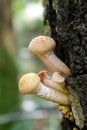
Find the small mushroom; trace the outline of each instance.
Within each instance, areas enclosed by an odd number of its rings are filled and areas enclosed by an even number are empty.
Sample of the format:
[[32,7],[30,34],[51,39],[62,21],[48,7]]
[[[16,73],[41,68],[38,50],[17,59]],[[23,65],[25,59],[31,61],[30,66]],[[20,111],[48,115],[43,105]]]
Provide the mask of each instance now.
[[66,119],[67,117],[70,121],[74,122],[75,121],[72,111],[71,113],[71,109],[69,105],[68,106],[60,105],[59,104],[58,109],[58,110],[63,114]]
[[73,130],[78,130],[78,128],[74,127]]
[[58,108],[59,112],[60,110],[61,112],[65,117],[69,112],[70,114],[70,106],[59,105]]
[[[56,78],[56,76],[54,77],[53,75],[52,77],[47,74],[49,73],[45,70],[41,71],[40,71],[38,75],[39,75],[42,83],[49,87],[61,92],[62,93],[66,93],[68,96],[68,90],[64,85],[64,80],[65,78],[61,76],[60,75],[58,79],[59,80],[55,79],[60,82],[59,83],[55,81],[54,82],[54,78]],[[57,76],[58,76],[58,75],[57,74]],[[53,78],[53,79],[52,80],[52,78]],[[62,82],[63,82],[63,83],[62,84]]]
[[39,78],[38,74],[32,73],[28,73],[24,75],[23,75],[19,81],[19,89],[22,94],[34,94],[40,97],[56,103],[67,105],[71,104],[69,102],[69,100],[67,94],[62,93],[51,88],[46,87],[45,85],[40,82],[40,76]]
[[53,73],[52,78],[55,82],[62,84],[64,87],[65,83],[65,78],[61,75],[59,75],[61,74],[57,71]]
[[50,37],[46,36],[39,36],[37,37],[36,37],[30,42],[29,47],[29,51],[34,54],[38,55],[38,56],[49,69],[50,70],[53,72],[57,71],[62,75],[65,77],[69,76],[71,73],[69,68],[55,55],[53,51],[56,45],[55,41]]
[[75,120],[74,115],[73,117],[73,113],[69,116],[69,120],[72,122],[76,121]]

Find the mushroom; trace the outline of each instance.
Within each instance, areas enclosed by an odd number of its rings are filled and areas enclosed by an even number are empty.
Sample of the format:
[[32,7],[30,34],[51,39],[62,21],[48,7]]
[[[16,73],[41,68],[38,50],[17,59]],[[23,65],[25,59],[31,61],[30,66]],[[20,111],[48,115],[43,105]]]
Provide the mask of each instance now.
[[57,71],[53,73],[52,78],[55,82],[62,84],[64,87],[65,83],[65,78],[61,75],[59,75],[61,74]]
[[76,121],[75,120],[74,115],[73,117],[73,113],[72,112],[69,116],[69,120],[72,122]]
[[71,109],[70,106],[58,105],[58,109],[64,116],[64,117],[69,119],[70,121],[74,122],[75,121],[72,111],[71,113]]
[[38,74],[34,73],[28,73],[24,75],[23,75],[19,81],[19,89],[22,94],[34,94],[40,97],[56,103],[67,105],[71,104],[69,102],[69,100],[67,94],[62,93],[51,88],[46,87],[45,85],[40,82],[40,76],[39,78]]
[[74,127],[73,130],[78,130],[78,128]]
[[70,108],[70,106],[58,105],[58,110],[61,111],[62,114],[67,118],[69,118]]
[[[49,73],[45,70],[42,71],[40,71],[38,75],[39,75],[42,83],[49,87],[61,92],[62,93],[66,93],[68,96],[68,89],[64,86],[64,82],[65,78],[59,75],[58,74],[56,78],[56,74],[55,76],[54,73],[52,77],[47,74]],[[59,77],[58,78],[58,76],[59,76]],[[55,79],[54,80],[54,78],[55,78]],[[54,81],[55,80],[57,81]],[[59,82],[58,83],[58,81],[59,81]]]
[[[43,83],[48,87],[55,89],[55,90],[60,92],[63,93],[67,94],[67,97],[69,93],[68,89],[64,86],[64,79],[61,75],[56,72],[54,72],[52,78],[49,76],[46,70],[42,70],[44,71],[40,71],[38,75],[40,76],[40,79],[42,83]],[[71,113],[71,110],[70,105],[58,105],[58,110],[62,112],[61,113],[65,116],[64,117],[69,119],[70,121],[74,121],[74,117]]]
[[55,55],[53,51],[56,45],[55,41],[50,37],[46,36],[40,36],[36,37],[30,42],[29,47],[28,47],[30,52],[34,54],[38,55],[38,56],[49,69],[50,70],[53,72],[57,71],[62,75],[65,77],[69,76],[71,73],[69,68]]

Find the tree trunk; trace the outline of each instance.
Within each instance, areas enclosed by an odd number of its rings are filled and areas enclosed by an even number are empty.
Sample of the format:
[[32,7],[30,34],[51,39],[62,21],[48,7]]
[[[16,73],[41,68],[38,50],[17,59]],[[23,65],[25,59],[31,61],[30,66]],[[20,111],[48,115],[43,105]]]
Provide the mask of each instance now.
[[[72,75],[66,79],[66,84],[70,85],[70,87],[74,89],[78,95],[80,99],[80,103],[84,114],[85,120],[85,124],[83,129],[81,130],[86,130],[87,128],[87,0],[46,0],[45,3],[45,21],[44,19],[45,30],[44,28],[45,35],[49,35],[54,38],[55,42],[56,40],[56,45],[55,54],[71,69]],[[71,130],[75,127],[79,128],[77,129],[81,129],[76,126],[76,123],[73,123],[68,121],[67,120],[68,124],[66,127],[67,130]],[[77,116],[79,116],[79,115],[80,110],[78,113],[77,111]],[[66,122],[65,120],[64,118],[64,122]],[[76,103],[75,106],[76,108]]]
[[0,0],[0,43],[4,45],[4,46],[7,50],[10,55],[14,56],[16,53],[16,48],[14,42],[13,25],[12,27],[12,1],[10,0]]
[[[12,31],[13,33],[12,22],[12,0],[0,0],[0,115],[7,113],[14,110],[15,109],[18,102],[17,81],[17,68],[14,61],[14,58],[13,58],[15,50],[13,42],[13,35]],[[0,125],[0,130],[9,130],[11,125],[11,123],[8,123],[4,125]]]

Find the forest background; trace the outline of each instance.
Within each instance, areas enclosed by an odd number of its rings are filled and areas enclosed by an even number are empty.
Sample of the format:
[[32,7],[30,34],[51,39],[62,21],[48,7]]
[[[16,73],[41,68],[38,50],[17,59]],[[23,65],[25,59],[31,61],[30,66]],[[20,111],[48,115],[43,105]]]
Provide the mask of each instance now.
[[4,1],[0,1],[0,130],[53,130],[61,130],[61,125],[60,125],[62,117],[62,116],[57,110],[55,104],[52,103],[41,99],[31,95],[23,96],[19,93],[18,86],[18,81],[21,76],[25,73],[32,72],[36,72],[36,73],[43,69],[45,69],[45,67],[41,61],[35,56],[29,53],[27,48],[28,48],[29,43],[33,37],[43,34],[43,28],[44,30],[43,23],[44,9],[43,5],[42,0],[13,0],[2,0]]

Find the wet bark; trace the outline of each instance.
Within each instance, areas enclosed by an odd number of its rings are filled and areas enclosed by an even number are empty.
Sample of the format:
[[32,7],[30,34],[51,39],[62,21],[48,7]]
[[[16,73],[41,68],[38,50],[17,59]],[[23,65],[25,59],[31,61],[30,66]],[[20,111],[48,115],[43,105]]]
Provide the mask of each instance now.
[[[85,0],[47,0],[45,3],[45,19],[44,21],[45,29],[44,31],[46,35],[51,35],[49,36],[53,37],[56,42],[56,45],[55,54],[71,69],[72,75],[66,79],[66,84],[69,84],[77,93],[80,99],[80,103],[85,117],[85,125],[83,129],[81,130],[83,130],[87,129],[87,1]],[[77,127],[75,123],[72,123],[68,121],[68,124],[66,129],[68,130],[68,129],[72,130],[73,127]],[[65,130],[65,128],[63,129]]]

